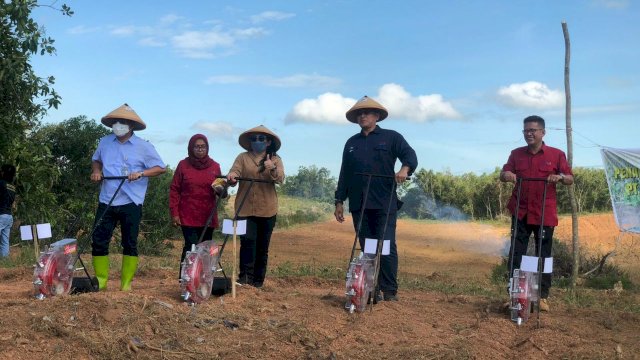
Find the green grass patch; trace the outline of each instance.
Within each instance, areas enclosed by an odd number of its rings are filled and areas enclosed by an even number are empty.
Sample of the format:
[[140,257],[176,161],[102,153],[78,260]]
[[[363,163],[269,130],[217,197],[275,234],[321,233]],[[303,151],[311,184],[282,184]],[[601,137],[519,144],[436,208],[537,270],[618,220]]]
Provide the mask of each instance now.
[[301,198],[280,195],[276,227],[282,228],[286,228],[297,225],[310,223],[327,220],[332,216],[334,209],[334,205],[329,203]]
[[287,261],[286,261],[269,270],[270,275],[277,277],[316,277],[331,280],[344,280],[346,273],[344,269],[334,265],[328,265],[326,264],[318,265],[314,262],[310,264],[301,264],[297,265]]
[[608,311],[614,310],[618,311],[634,313],[640,313],[640,304],[636,293],[628,291],[624,291],[617,293],[610,290],[599,290],[587,288],[578,288],[574,290],[560,289],[554,290],[552,287],[552,296],[558,298],[567,305],[581,308],[585,308],[597,310]]
[[5,258],[0,258],[0,268],[11,268],[18,267],[27,266],[35,264],[35,255],[33,247],[31,243],[23,243],[28,245],[24,247],[22,243],[20,246],[15,246],[10,249],[11,254],[16,254]]
[[[278,194],[278,210],[276,228],[288,228],[293,226],[327,220],[333,216],[334,208],[334,204],[321,201]],[[230,199],[225,201],[225,203],[220,205],[218,209],[218,219],[231,219],[234,215],[234,208],[235,196]]]

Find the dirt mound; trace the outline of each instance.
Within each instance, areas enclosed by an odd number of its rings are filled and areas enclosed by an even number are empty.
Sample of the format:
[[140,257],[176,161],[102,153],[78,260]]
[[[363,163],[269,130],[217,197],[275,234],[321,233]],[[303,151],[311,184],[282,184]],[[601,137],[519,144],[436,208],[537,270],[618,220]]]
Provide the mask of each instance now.
[[[197,307],[186,306],[179,297],[176,253],[172,259],[141,258],[142,268],[134,281],[132,293],[118,292],[118,270],[113,268],[108,291],[39,300],[31,298],[31,268],[0,270],[0,359],[29,359],[46,356],[54,358],[95,359],[139,358],[198,359],[365,359],[449,359],[472,358],[486,359],[613,358],[634,358],[640,351],[637,334],[639,314],[610,310],[583,310],[551,298],[552,312],[541,314],[539,329],[535,318],[518,328],[505,314],[500,300],[479,296],[447,295],[443,293],[401,289],[399,302],[382,302],[363,314],[349,314],[344,311],[344,281],[332,281],[309,277],[268,278],[263,289],[240,287],[235,300],[229,295],[213,298]],[[400,221],[398,230],[401,276],[457,282],[475,282],[488,287],[486,278],[496,261],[508,229],[474,224],[449,224]],[[271,250],[271,269],[285,263],[346,267],[354,236],[352,226],[334,221],[276,231]]]

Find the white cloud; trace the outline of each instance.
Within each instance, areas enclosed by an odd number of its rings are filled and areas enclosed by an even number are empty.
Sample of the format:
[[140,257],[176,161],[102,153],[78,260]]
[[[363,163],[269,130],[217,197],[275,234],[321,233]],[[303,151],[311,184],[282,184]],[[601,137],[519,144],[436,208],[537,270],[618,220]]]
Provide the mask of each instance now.
[[440,118],[451,119],[462,118],[458,111],[454,108],[452,104],[443,100],[443,96],[439,94],[423,95],[415,97],[410,94],[401,86],[391,83],[382,86],[379,91],[378,101],[387,108],[391,117],[396,118],[400,118],[418,122],[424,122]]
[[172,37],[172,41],[175,46],[179,48],[206,49],[221,46],[228,46],[232,45],[234,41],[233,37],[228,34],[214,30],[210,31],[188,31]]
[[[389,110],[389,118],[401,119],[422,122],[438,119],[457,119],[462,117],[457,110],[439,94],[423,95],[415,97],[408,93],[402,86],[391,83],[382,86],[379,90],[379,94],[374,98]],[[345,115],[346,111],[355,104],[356,99],[348,98],[336,93],[326,93],[315,99],[306,99],[297,103],[284,119],[286,123],[302,122],[321,123],[348,124]]]
[[272,87],[283,87],[288,88],[299,87],[326,88],[335,87],[341,84],[341,79],[314,74],[296,74],[288,76],[281,77],[263,76],[250,76],[228,75],[213,76],[207,79],[204,83],[211,84],[240,84],[244,83],[257,84]]
[[[159,47],[169,45],[182,57],[193,58],[211,58],[222,55],[226,55],[233,52],[234,48],[239,41],[245,41],[268,35],[269,31],[261,27],[231,28],[224,28],[221,22],[216,22],[214,26],[212,22],[201,23],[199,27],[190,24],[186,18],[173,14],[169,14],[160,18],[157,24],[150,26],[127,25],[123,26],[112,26],[109,32],[112,36],[127,37],[138,37],[137,44],[144,46]],[[76,32],[83,31],[83,28],[76,28]]]
[[138,43],[143,46],[152,47],[161,47],[166,46],[166,42],[165,42],[160,39],[153,37],[146,37],[139,40]]
[[[214,138],[219,139],[232,138],[234,134],[238,133],[241,130],[226,122],[211,122],[199,121],[194,124],[191,128],[197,130],[203,131],[208,135],[210,135]],[[208,140],[211,142],[211,139]]]
[[296,16],[292,13],[287,13],[276,11],[265,11],[259,14],[251,16],[250,20],[254,23],[260,23],[266,21],[278,21],[287,19]]
[[564,96],[562,91],[549,89],[545,84],[533,81],[528,82],[512,84],[508,86],[502,87],[498,90],[497,95],[498,101],[508,106],[518,108],[528,108],[541,110],[561,107],[564,103]]
[[83,25],[79,25],[71,28],[67,30],[67,34],[68,33],[72,35],[78,35],[90,33],[95,32],[100,30],[100,28],[98,27],[87,27]]
[[346,119],[345,114],[348,109],[355,104],[356,100],[351,98],[345,98],[340,94],[328,92],[321,95],[314,99],[305,99],[297,103],[287,115],[285,119],[285,123],[305,122],[320,123],[348,124],[349,123]]
[[136,27],[132,25],[126,25],[128,26],[124,26],[114,27],[110,32],[110,34],[117,36],[121,36],[125,37],[134,35],[137,31]]
[[192,58],[212,58],[216,55],[214,51],[220,49],[228,49],[234,46],[237,40],[257,37],[267,33],[262,29],[258,28],[238,29],[228,31],[224,31],[219,28],[206,31],[187,31],[172,37],[171,42],[178,53],[185,57]]
[[269,33],[264,28],[256,27],[250,27],[252,28],[240,29],[235,29],[231,32],[232,36],[237,37],[235,38],[247,39],[260,37],[264,35],[267,35]]

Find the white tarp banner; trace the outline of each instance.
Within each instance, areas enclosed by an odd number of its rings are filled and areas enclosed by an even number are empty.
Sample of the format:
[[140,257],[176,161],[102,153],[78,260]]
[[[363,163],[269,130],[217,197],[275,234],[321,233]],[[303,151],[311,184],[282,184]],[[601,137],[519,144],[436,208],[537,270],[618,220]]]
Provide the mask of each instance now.
[[616,222],[621,231],[627,231],[636,233],[640,233],[640,149],[619,149],[604,147],[601,150],[605,171],[610,193],[612,206]]

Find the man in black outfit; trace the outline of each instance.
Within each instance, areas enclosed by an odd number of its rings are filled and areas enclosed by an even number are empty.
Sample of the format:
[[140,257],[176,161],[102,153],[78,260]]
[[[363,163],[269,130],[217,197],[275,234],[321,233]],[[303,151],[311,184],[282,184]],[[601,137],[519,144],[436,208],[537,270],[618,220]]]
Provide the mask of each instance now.
[[[364,249],[365,238],[380,239],[384,233],[384,240],[390,240],[390,254],[381,256],[379,278],[379,288],[383,293],[384,301],[397,301],[397,281],[398,259],[395,236],[398,201],[394,188],[394,182],[401,183],[416,170],[417,164],[417,156],[402,135],[395,131],[380,128],[376,123],[388,117],[388,112],[381,104],[366,96],[357,102],[346,114],[347,119],[361,127],[361,131],[347,140],[343,151],[341,168],[335,198],[335,217],[338,222],[344,222],[344,200],[349,199],[349,210],[352,214],[355,231],[362,216],[362,227],[359,238],[360,248]],[[364,199],[368,177],[357,173],[388,176],[389,177],[371,177],[366,204],[362,203]],[[397,158],[401,161],[401,167],[398,173],[394,170]],[[380,295],[376,289],[375,299],[380,300]],[[391,196],[391,206],[388,212],[390,196]],[[387,221],[386,230],[383,228]]]

